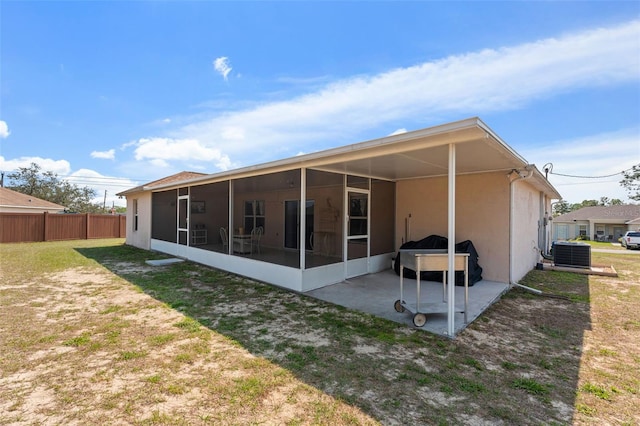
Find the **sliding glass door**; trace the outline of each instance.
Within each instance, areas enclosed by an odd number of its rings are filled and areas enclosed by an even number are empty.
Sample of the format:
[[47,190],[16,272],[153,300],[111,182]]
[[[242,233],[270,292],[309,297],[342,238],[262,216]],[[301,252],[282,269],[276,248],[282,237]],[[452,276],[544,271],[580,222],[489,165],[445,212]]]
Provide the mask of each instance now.
[[[298,249],[300,245],[300,204],[299,200],[287,200],[285,203],[285,214],[284,237],[284,247],[290,249]],[[307,200],[305,214],[306,214],[305,239],[305,250],[313,250],[314,210],[315,204],[314,200]]]

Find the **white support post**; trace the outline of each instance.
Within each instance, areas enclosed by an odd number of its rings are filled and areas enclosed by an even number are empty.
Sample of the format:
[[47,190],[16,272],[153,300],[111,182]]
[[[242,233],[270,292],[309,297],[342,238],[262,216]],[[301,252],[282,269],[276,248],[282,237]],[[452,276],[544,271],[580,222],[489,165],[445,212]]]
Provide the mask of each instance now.
[[448,321],[447,332],[450,337],[454,337],[455,327],[455,228],[455,182],[456,168],[455,145],[450,143],[449,148],[448,183],[448,278],[448,308],[447,317]]

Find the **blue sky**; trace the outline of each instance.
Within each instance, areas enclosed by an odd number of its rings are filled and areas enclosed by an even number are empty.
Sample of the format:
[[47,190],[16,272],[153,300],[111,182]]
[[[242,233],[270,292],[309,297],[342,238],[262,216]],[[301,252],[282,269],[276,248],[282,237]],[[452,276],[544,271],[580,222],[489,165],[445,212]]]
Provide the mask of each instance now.
[[58,2],[1,1],[0,6],[0,169],[6,173],[34,162],[80,185],[95,188],[101,201],[106,189],[108,204],[125,205],[114,193],[184,170],[211,173],[278,159],[478,116],[522,156],[542,170],[544,163],[554,164],[550,180],[569,203],[605,196],[629,201],[618,176],[594,179],[559,176],[602,176],[618,173],[640,162],[640,2],[479,2],[228,2],[80,1]]

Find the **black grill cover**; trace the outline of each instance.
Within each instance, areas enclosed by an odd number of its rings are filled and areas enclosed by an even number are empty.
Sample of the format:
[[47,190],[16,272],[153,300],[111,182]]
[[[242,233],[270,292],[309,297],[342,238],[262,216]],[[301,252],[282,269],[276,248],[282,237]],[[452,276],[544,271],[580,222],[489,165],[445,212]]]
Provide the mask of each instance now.
[[[466,240],[455,245],[455,249],[456,253],[469,253],[468,265],[469,271],[469,287],[482,279],[482,269],[478,263],[478,254],[473,244],[470,240]],[[409,241],[403,244],[399,249],[448,249],[448,238],[436,235],[431,235],[419,241]],[[443,278],[443,272],[431,271],[421,271],[421,280],[442,282]],[[457,286],[464,286],[464,274],[461,270],[456,272],[455,282]],[[403,273],[404,277],[412,279],[416,278],[415,271],[405,267]],[[394,266],[396,274],[400,275],[400,252],[398,252]]]

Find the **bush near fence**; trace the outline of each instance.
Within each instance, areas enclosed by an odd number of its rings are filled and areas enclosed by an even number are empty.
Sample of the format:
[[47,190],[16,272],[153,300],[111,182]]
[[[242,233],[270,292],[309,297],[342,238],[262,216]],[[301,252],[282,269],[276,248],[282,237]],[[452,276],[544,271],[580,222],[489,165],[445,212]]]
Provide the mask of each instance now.
[[88,214],[15,213],[0,213],[0,243],[29,242],[52,241],[83,239],[118,238],[126,237],[126,216],[122,215]]

